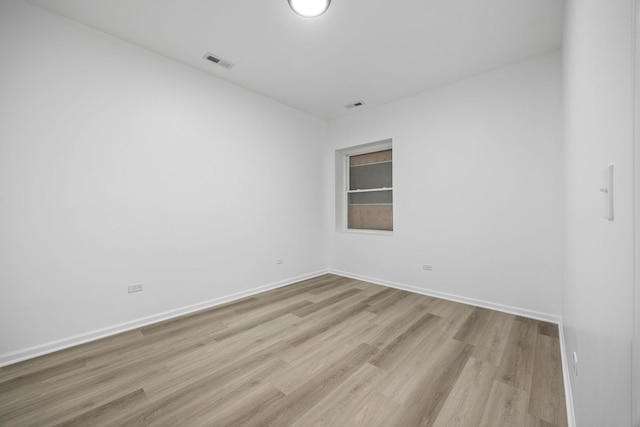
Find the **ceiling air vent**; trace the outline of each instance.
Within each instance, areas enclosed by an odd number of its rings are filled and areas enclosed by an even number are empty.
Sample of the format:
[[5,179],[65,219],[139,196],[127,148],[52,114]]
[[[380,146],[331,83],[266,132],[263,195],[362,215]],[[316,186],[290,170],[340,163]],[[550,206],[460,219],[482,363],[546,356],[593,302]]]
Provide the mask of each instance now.
[[235,64],[223,59],[218,56],[208,52],[203,56],[203,58],[220,66],[227,69],[231,69]]
[[345,104],[345,108],[350,109],[357,108],[365,105],[365,103],[361,101],[350,104],[346,105]]

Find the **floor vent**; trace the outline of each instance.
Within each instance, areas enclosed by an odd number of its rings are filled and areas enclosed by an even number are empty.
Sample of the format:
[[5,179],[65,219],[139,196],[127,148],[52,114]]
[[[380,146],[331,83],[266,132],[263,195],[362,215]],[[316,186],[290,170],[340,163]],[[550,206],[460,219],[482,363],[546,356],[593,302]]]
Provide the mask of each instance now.
[[227,69],[231,69],[235,64],[223,59],[218,56],[208,52],[203,56],[204,59],[214,63],[222,67]]

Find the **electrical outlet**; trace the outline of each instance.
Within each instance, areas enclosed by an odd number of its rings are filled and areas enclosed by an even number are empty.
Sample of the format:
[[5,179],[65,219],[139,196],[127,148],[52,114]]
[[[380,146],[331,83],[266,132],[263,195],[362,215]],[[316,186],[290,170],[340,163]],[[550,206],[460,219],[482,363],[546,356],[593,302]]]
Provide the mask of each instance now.
[[577,376],[578,376],[578,361],[577,352],[574,351],[573,354],[573,359],[574,375]]
[[284,260],[282,259],[277,259],[276,262],[276,264],[280,265],[284,263]]
[[433,269],[433,266],[428,264],[423,264],[425,265],[422,265],[423,270],[430,271],[434,270]]
[[143,285],[142,283],[138,283],[138,284],[129,285],[128,288],[128,293],[132,293],[139,292],[143,291]]

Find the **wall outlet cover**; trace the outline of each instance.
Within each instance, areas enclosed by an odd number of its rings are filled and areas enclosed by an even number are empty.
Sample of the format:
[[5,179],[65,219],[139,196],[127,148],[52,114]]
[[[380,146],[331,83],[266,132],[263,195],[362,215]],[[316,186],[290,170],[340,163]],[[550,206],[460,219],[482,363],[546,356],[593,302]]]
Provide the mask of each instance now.
[[137,284],[129,285],[128,288],[128,293],[132,293],[139,292],[143,291],[143,284],[141,283]]

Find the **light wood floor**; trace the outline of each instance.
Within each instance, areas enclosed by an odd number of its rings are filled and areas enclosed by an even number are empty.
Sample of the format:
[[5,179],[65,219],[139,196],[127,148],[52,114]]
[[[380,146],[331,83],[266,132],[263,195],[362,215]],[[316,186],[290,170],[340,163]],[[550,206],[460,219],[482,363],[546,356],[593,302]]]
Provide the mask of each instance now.
[[59,425],[265,426],[270,425],[315,426],[513,426],[536,427],[567,426],[557,326],[551,324],[420,295],[332,275],[325,275],[198,313],[115,336],[0,369],[0,426]]

